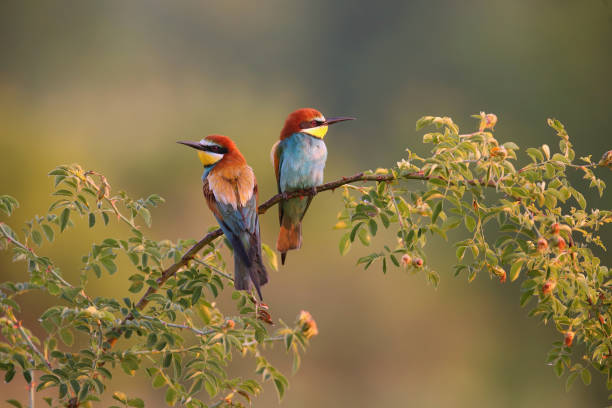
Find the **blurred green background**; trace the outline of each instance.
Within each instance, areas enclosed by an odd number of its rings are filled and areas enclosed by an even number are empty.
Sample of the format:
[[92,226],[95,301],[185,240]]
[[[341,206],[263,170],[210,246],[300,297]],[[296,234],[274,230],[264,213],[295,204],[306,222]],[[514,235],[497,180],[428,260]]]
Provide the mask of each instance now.
[[[393,165],[407,148],[426,152],[413,126],[420,115],[451,115],[467,132],[477,125],[469,115],[482,110],[498,114],[497,137],[524,147],[558,143],[545,121],[551,115],[565,123],[580,155],[593,154],[596,159],[612,147],[610,128],[612,84],[612,8],[605,0],[561,1],[360,1],[344,2],[134,1],[1,2],[0,12],[0,193],[16,196],[23,205],[9,222],[14,226],[49,207],[52,184],[45,174],[57,164],[76,162],[107,175],[113,188],[126,190],[136,197],[159,192],[168,202],[154,213],[154,226],[148,233],[152,238],[198,238],[214,223],[200,194],[201,167],[194,152],[174,143],[177,139],[197,139],[214,132],[233,137],[258,176],[261,199],[276,193],[269,153],[287,114],[298,107],[313,106],[328,115],[353,115],[359,120],[331,128],[326,140],[329,152],[326,181],[366,169]],[[577,382],[570,393],[543,360],[552,342],[561,338],[555,330],[529,318],[518,305],[519,283],[502,285],[483,274],[472,284],[452,276],[453,242],[432,241],[429,262],[443,277],[438,290],[427,285],[423,276],[394,270],[385,275],[375,267],[365,272],[354,265],[362,251],[356,248],[341,258],[336,247],[342,232],[331,230],[342,204],[338,193],[317,196],[305,221],[303,250],[289,254],[287,267],[273,273],[264,293],[275,317],[291,322],[301,309],[309,309],[319,324],[320,335],[314,339],[281,405],[285,407],[369,407],[373,406],[456,407],[604,407],[608,397],[599,375],[588,388]],[[56,245],[44,247],[41,252],[57,258],[66,277],[78,279],[80,258],[93,240],[125,232],[120,225],[93,233],[80,224]],[[110,389],[144,397],[150,407],[163,406],[162,394],[150,390],[145,377],[131,378],[119,373]],[[129,268],[113,276],[91,281],[91,294],[127,295]],[[25,296],[22,318],[32,326],[50,299]],[[275,209],[262,217],[263,239],[273,246],[278,229]],[[2,279],[20,280],[25,270],[0,253]],[[0,396],[25,400],[25,385],[0,385]],[[280,404],[269,384],[254,406],[266,407]],[[249,377],[255,366],[237,356],[235,371]],[[271,358],[288,372],[291,359],[276,351]],[[610,193],[593,204],[610,208]],[[608,227],[604,240],[612,238]]]

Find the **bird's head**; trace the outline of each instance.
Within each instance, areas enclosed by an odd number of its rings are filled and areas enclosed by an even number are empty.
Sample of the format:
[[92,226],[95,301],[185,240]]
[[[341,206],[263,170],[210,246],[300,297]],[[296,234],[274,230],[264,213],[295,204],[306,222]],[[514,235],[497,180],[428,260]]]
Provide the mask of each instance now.
[[320,139],[323,139],[327,132],[329,125],[339,122],[356,119],[351,117],[337,117],[326,119],[320,111],[310,108],[302,108],[291,113],[287,118],[284,126],[281,132],[280,138],[283,139],[288,137],[295,133],[304,133]]
[[209,135],[198,142],[186,141],[179,141],[178,143],[191,147],[198,150],[198,155],[201,162],[205,167],[213,165],[222,160],[225,155],[236,152],[236,147],[233,141],[226,136],[218,135]]

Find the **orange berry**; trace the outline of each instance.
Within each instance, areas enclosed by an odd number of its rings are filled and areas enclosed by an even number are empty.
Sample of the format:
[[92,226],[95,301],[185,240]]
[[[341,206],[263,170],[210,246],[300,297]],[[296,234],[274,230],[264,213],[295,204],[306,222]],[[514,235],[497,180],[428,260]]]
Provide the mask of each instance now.
[[235,327],[235,322],[233,320],[229,319],[228,319],[226,323],[226,327],[231,330],[232,329]]
[[565,250],[566,246],[566,241],[560,236],[559,236],[556,242],[556,244],[557,248],[561,251]]
[[599,321],[603,327],[604,324],[605,326],[605,317],[603,315],[599,314],[598,317]]
[[542,294],[545,295],[551,294],[556,285],[556,282],[552,280],[547,280],[542,287]]
[[565,333],[564,340],[564,344],[568,347],[570,347],[572,345],[575,334],[573,331],[568,331]]
[[548,248],[548,243],[546,239],[542,237],[538,239],[537,244],[537,249],[539,252],[543,252],[547,250]]
[[553,223],[551,226],[551,233],[555,235],[559,234],[560,229],[560,225],[557,223]]

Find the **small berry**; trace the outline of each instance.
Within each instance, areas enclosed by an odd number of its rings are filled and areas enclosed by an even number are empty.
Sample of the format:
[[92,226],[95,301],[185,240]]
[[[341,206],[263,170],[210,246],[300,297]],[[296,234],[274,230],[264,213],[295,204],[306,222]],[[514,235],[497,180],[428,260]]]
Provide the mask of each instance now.
[[545,295],[551,294],[556,285],[556,282],[552,280],[547,280],[542,287],[542,294]]
[[565,250],[566,246],[566,241],[560,236],[559,236],[556,242],[556,245],[559,250],[560,251],[561,251]]
[[233,320],[229,319],[228,319],[226,323],[226,327],[231,330],[232,329],[235,327],[235,322]]
[[601,323],[602,326],[605,325],[605,317],[603,315],[599,314],[598,318],[600,323]]
[[543,252],[547,250],[548,248],[548,243],[546,239],[542,237],[537,241],[537,248],[539,252]]
[[419,268],[423,266],[423,260],[420,258],[414,258],[412,262],[413,266]]
[[557,223],[553,223],[551,226],[551,232],[554,236],[555,235],[559,234],[560,229],[560,225]]
[[565,333],[564,340],[564,344],[568,347],[570,347],[572,345],[575,334],[573,331],[568,331]]
[[405,267],[409,266],[412,262],[412,259],[410,255],[406,254],[404,254],[401,259],[401,264]]

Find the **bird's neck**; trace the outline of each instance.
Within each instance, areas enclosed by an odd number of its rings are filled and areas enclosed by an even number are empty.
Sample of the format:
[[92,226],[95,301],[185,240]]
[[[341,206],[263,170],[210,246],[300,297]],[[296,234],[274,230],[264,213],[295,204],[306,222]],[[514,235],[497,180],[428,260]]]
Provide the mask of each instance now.
[[219,162],[204,166],[204,170],[202,176],[202,180],[204,181],[208,176],[212,170],[218,163]]

